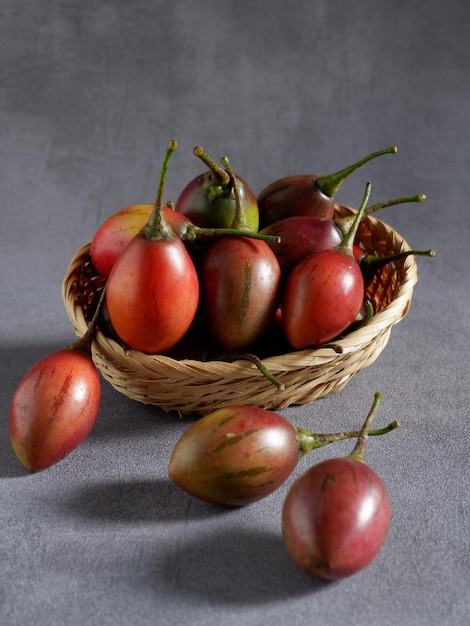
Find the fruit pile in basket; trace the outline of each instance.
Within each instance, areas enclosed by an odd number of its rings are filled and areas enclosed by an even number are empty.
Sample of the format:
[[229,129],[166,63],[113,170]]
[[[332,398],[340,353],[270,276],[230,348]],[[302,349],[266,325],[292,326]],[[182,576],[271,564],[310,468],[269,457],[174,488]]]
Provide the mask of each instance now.
[[[278,181],[262,191],[257,200],[248,184],[234,174],[227,158],[221,159],[224,167],[220,167],[199,147],[194,151],[211,167],[207,173],[190,182],[181,193],[174,208],[163,207],[164,180],[170,157],[177,145],[173,140],[167,149],[155,205],[130,207],[112,216],[98,229],[91,242],[91,261],[100,274],[107,278],[106,312],[112,332],[127,347],[147,354],[184,353],[184,340],[194,328],[209,339],[210,345],[230,356],[241,351],[258,354],[273,328],[280,331],[272,343],[274,351],[326,346],[354,324],[363,323],[373,312],[367,299],[368,282],[377,267],[397,259],[397,255],[377,258],[354,243],[358,227],[365,215],[370,215],[383,205],[367,207],[370,189],[368,184],[358,213],[334,220],[334,180],[337,186],[346,173],[329,177],[295,177]],[[400,257],[417,253],[409,250],[398,253]],[[393,147],[367,158],[394,151]],[[423,195],[405,199],[422,200]]]
[[[400,299],[407,276],[404,270],[397,280],[398,268],[416,255],[434,256],[433,250],[413,251],[390,229],[380,230],[371,215],[387,206],[424,200],[424,194],[369,205],[371,186],[368,182],[358,211],[339,209],[334,196],[347,176],[375,157],[396,152],[395,146],[375,153],[330,176],[290,176],[274,182],[256,196],[247,182],[235,174],[226,156],[219,166],[198,146],[193,153],[204,162],[208,169],[185,186],[174,205],[164,203],[165,178],[177,142],[171,140],[164,157],[155,203],[130,206],[111,215],[97,230],[87,250],[87,263],[74,263],[66,281],[72,296],[72,308],[80,311],[85,328],[77,342],[44,358],[25,375],[12,397],[9,419],[10,442],[19,460],[31,471],[40,471],[58,462],[84,440],[94,425],[100,407],[100,386],[97,365],[105,377],[113,367],[99,359],[110,341],[120,349],[127,378],[132,384],[132,370],[127,364],[153,359],[149,369],[160,357],[165,365],[178,361],[196,377],[197,364],[246,362],[250,377],[270,388],[270,393],[286,394],[283,403],[309,401],[311,396],[296,396],[296,389],[309,382],[310,367],[297,371],[294,385],[288,375],[298,358],[316,359],[329,353],[325,362],[354,348],[346,340],[372,328],[374,321]],[[327,475],[338,474],[339,493],[328,502],[319,477],[313,475],[288,496],[282,518],[286,546],[296,562],[315,575],[338,578],[358,570],[374,557],[385,539],[389,516],[383,487],[364,463],[364,445],[367,434],[382,434],[396,427],[396,422],[379,431],[368,431],[380,399],[380,393],[361,431],[320,435],[298,429],[269,409],[276,405],[268,394],[262,409],[256,400],[240,403],[236,385],[230,379],[230,400],[224,395],[220,405],[196,404],[195,412],[208,413],[182,436],[169,460],[169,474],[173,482],[195,496],[223,504],[242,505],[262,498],[281,486],[306,451],[344,438],[358,437],[358,443],[348,460],[335,460]],[[370,550],[355,562],[352,555],[327,563],[329,556],[319,553],[318,537],[306,546],[299,522],[306,514],[317,516],[308,503],[311,494],[323,512],[337,507],[336,499],[351,490],[350,472],[370,486],[375,480],[377,495],[369,528]],[[385,339],[380,342],[379,351],[387,340],[391,325],[406,314],[411,294],[385,324]],[[321,380],[329,392],[344,384],[349,375],[343,362],[339,381]],[[391,252],[383,253],[382,242],[371,244],[377,232],[386,232],[392,241]],[[363,496],[355,495],[350,514],[355,516]],[[352,545],[363,540],[364,531],[355,527]],[[206,386],[196,383],[206,397],[211,397],[211,380]],[[166,392],[165,384],[156,379],[157,397]],[[366,354],[356,371],[373,359],[365,349]],[[368,339],[377,341],[378,331],[374,330]],[[154,398],[144,391],[144,402]]]
[[335,202],[335,194],[344,179],[371,159],[396,152],[395,146],[376,152],[347,168],[329,176],[291,176],[272,183],[257,196],[247,182],[234,174],[227,158],[218,165],[198,146],[193,153],[206,164],[206,171],[189,182],[181,191],[175,205],[163,206],[164,179],[175,143],[170,142],[162,169],[156,203],[130,206],[111,215],[72,259],[63,281],[64,303],[78,337],[85,332],[109,275],[107,300],[93,347],[93,359],[104,378],[122,393],[137,401],[158,405],[166,411],[201,414],[235,403],[274,409],[305,403],[343,388],[350,378],[374,361],[387,343],[391,328],[407,314],[417,273],[414,255],[433,253],[413,251],[397,232],[373,216],[381,209],[395,204],[424,201],[424,194],[367,205],[370,185],[366,187],[360,213]]

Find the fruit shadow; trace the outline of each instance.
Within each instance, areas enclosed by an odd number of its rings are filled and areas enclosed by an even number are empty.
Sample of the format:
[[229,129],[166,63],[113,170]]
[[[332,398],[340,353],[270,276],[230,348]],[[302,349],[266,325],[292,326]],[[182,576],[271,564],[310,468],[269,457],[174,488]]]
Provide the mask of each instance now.
[[233,508],[222,506],[199,500],[187,494],[173,484],[170,480],[160,479],[144,480],[136,478],[135,480],[115,480],[92,483],[69,489],[67,493],[62,499],[60,503],[67,513],[76,516],[102,521],[121,523],[164,522],[172,523],[182,521],[203,519],[230,514]]
[[152,583],[161,588],[162,580],[166,592],[179,596],[183,595],[193,598],[200,598],[213,604],[240,605],[252,605],[284,600],[320,591],[336,583],[314,578],[304,572],[293,563],[284,546],[281,533],[267,530],[240,528],[232,528],[227,530],[207,533],[203,536],[191,537],[179,544],[166,555],[163,567]]

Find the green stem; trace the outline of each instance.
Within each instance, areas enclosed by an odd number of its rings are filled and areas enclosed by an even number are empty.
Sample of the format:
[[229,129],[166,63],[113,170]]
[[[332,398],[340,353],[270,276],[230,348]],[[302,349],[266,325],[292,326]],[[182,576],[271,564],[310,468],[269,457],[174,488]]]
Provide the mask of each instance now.
[[105,301],[106,291],[106,283],[101,292],[95,311],[84,335],[77,341],[67,346],[67,348],[81,352],[88,356],[91,354],[91,347],[97,331],[99,318]]
[[363,462],[365,462],[366,445],[370,427],[377,414],[382,395],[380,392],[375,392],[374,399],[372,406],[359,434],[356,444],[349,456],[349,458],[353,458]]
[[202,160],[209,169],[210,170],[212,183],[215,185],[220,185],[224,186],[228,185],[230,181],[230,177],[229,173],[218,165],[204,150],[201,146],[196,146],[193,150],[193,154],[197,157]]
[[226,362],[233,362],[239,360],[244,360],[253,363],[268,381],[272,383],[278,390],[283,391],[285,388],[284,384],[277,380],[265,366],[260,358],[253,354],[242,352],[233,352],[229,353],[221,352],[219,353],[215,353],[209,356],[207,360],[220,360]]
[[228,236],[241,236],[276,243],[280,243],[281,239],[279,236],[271,235],[267,235],[249,230],[233,228],[205,228],[190,224],[187,224],[185,231],[180,234],[180,239],[186,243],[193,243],[201,240],[212,239],[215,237]]
[[229,174],[234,194],[235,202],[235,211],[233,220],[231,226],[231,228],[250,231],[241,199],[238,181],[234,173],[228,158],[225,155],[221,160],[225,168]]
[[[364,216],[369,216],[382,209],[392,206],[406,203],[419,202],[423,202],[426,198],[425,194],[416,194],[418,195],[407,197],[403,197],[377,203],[365,209]],[[349,231],[356,215],[352,214],[334,220],[334,222],[344,236]]]
[[365,215],[371,215],[376,212],[384,208],[404,203],[423,202],[426,200],[426,195],[421,193],[413,196],[407,197],[403,197],[377,203],[366,208]]
[[389,148],[375,152],[353,164],[337,172],[319,177],[314,180],[314,184],[326,197],[333,198],[346,178],[357,169],[366,163],[379,156],[387,154],[394,154],[398,151],[396,146],[391,146]]
[[416,250],[407,250],[381,257],[366,253],[359,261],[360,268],[366,282],[372,278],[376,271],[383,267],[387,264],[396,260],[407,257],[411,255],[418,256],[423,256],[434,257],[436,253],[433,249],[424,251]]
[[369,199],[371,187],[371,183],[367,182],[363,198],[360,206],[357,212],[354,216],[354,219],[349,230],[343,237],[342,242],[335,248],[353,256],[353,247],[358,227],[365,213],[367,203]]
[[164,190],[168,167],[172,155],[177,147],[177,142],[173,138],[169,143],[166,151],[161,170],[155,202],[152,212],[147,223],[141,231],[149,240],[170,239],[174,239],[174,234],[172,229],[168,223],[165,217],[163,208]]
[[374,313],[374,308],[372,302],[369,300],[367,300],[364,305],[364,310],[361,310],[354,321],[347,330],[348,333],[357,330],[366,326],[370,322],[373,317]]
[[331,349],[337,354],[342,354],[344,350],[343,351],[343,347],[340,345],[341,344],[328,342],[318,347],[322,349],[326,348]]
[[[318,434],[307,431],[298,427],[296,427],[299,450],[301,459],[306,454],[311,451],[329,444],[352,438],[356,438],[360,436],[360,431],[349,431],[330,434]],[[399,427],[399,422],[395,420],[386,426],[380,429],[370,430],[368,434],[370,436],[381,436]]]

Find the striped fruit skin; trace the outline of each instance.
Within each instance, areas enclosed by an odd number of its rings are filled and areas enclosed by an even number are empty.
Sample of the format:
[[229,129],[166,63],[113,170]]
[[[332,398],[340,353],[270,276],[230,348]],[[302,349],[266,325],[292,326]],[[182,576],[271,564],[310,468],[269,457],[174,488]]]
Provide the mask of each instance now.
[[11,399],[8,426],[11,445],[17,457],[26,468],[33,472],[42,470],[58,462],[76,448],[87,436],[95,423],[99,408],[101,395],[99,374],[90,357],[80,351],[68,348],[64,348],[49,355],[34,365],[19,383]]
[[273,412],[255,407],[233,406],[216,410],[194,423],[177,442],[170,458],[168,473],[171,480],[182,489],[200,499],[224,505],[241,506],[257,501],[269,495],[285,482],[297,465],[300,455],[295,428],[288,420]]
[[241,236],[232,236],[218,238],[205,253],[200,269],[201,301],[204,318],[208,332],[219,346],[228,352],[246,349],[261,338],[271,323],[279,306],[281,282],[281,268],[274,253],[265,241],[257,240]]

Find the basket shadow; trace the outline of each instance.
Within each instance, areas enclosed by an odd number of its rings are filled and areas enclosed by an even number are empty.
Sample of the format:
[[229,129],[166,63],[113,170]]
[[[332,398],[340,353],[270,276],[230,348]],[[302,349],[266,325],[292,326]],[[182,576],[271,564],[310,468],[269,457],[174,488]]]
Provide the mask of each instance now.
[[175,547],[166,557],[163,567],[153,584],[161,586],[162,580],[167,592],[180,596],[198,597],[210,602],[219,604],[248,605],[272,602],[320,591],[335,583],[311,577],[297,567],[290,558],[283,545],[281,533],[256,529],[244,529],[232,528],[228,530],[208,533],[204,536],[193,537]]
[[185,493],[169,480],[160,479],[150,480],[135,479],[124,481],[105,481],[86,485],[68,491],[65,497],[61,500],[60,504],[69,514],[103,521],[126,522],[130,523],[141,522],[170,522],[182,521],[190,519],[197,520],[230,513],[234,509],[201,501]]
[[149,436],[154,437],[157,432],[167,431],[173,433],[176,441],[177,435],[200,417],[195,414],[180,414],[176,412],[167,413],[159,407],[151,404],[144,404],[127,397],[112,387],[108,382],[103,380],[101,387],[102,394],[100,411],[95,425],[89,436],[92,439],[112,440],[134,435]]

